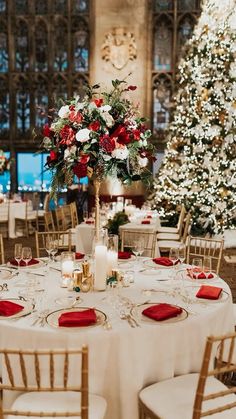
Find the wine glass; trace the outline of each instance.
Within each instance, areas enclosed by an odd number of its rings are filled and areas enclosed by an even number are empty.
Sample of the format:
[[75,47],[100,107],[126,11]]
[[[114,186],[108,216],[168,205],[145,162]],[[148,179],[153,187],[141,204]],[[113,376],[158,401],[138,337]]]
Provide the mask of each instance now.
[[89,211],[85,210],[83,212],[83,219],[86,224],[86,221],[88,221],[88,212]]
[[30,247],[23,247],[22,250],[22,259],[25,263],[26,267],[27,267],[29,262],[32,258],[32,252]]
[[135,240],[133,243],[132,247],[132,251],[136,258],[136,261],[138,261],[138,257],[140,257],[144,251],[144,241],[141,237],[139,240]]
[[179,248],[178,249],[179,254],[178,258],[181,264],[182,265],[186,257],[186,248],[184,244],[180,244]]
[[16,243],[14,247],[14,258],[16,261],[18,265],[18,270],[19,268],[20,262],[22,258],[22,244],[20,243]]
[[53,241],[52,239],[48,234],[45,239],[45,250],[47,251],[48,255],[48,264],[51,260],[51,253],[53,249]]
[[52,260],[55,261],[55,256],[58,251],[59,243],[58,239],[53,239],[51,242],[51,252],[50,252],[52,256]]
[[172,279],[175,279],[175,274],[176,266],[178,262],[179,258],[179,249],[177,248],[170,248],[169,253],[169,258],[172,262],[172,268],[173,268],[170,273],[170,277],[172,277]]
[[211,275],[212,267],[212,261],[211,257],[207,256],[204,256],[203,263],[203,271],[205,274],[207,278],[210,273]]
[[197,278],[198,276],[198,275],[202,273],[203,269],[202,264],[202,259],[200,258],[193,258],[192,263],[192,275],[195,274]]

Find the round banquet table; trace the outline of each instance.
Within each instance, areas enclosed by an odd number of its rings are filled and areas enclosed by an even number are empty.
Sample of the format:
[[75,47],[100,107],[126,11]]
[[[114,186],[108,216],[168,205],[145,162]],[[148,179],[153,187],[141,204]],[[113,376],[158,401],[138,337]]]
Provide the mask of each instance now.
[[[77,348],[86,343],[89,347],[89,390],[106,398],[108,406],[106,419],[138,419],[138,392],[144,387],[154,382],[167,379],[176,375],[199,371],[207,335],[219,335],[234,331],[233,307],[230,289],[222,279],[216,277],[212,280],[198,281],[184,280],[185,288],[181,288],[183,283],[171,277],[173,270],[159,267],[153,271],[145,267],[147,262],[142,260],[135,266],[134,261],[125,261],[119,264],[124,273],[135,268],[134,282],[130,286],[101,292],[79,293],[83,301],[77,307],[95,307],[107,315],[112,326],[110,330],[105,329],[102,325],[73,328],[56,328],[46,323],[43,327],[33,324],[37,316],[37,311],[18,319],[1,319],[0,324],[1,347],[34,349]],[[21,268],[20,274],[7,280],[8,285],[9,291],[0,293],[3,299],[15,297],[27,289],[21,287],[33,279],[36,284],[36,306],[38,310],[46,309],[53,311],[68,307],[62,300],[69,297],[73,300],[79,294],[60,287],[60,272],[52,269],[61,267],[58,262],[53,265],[26,269],[31,272],[27,274],[25,268]],[[117,301],[121,300],[116,296],[127,297],[135,304],[150,302],[167,302],[181,306],[189,311],[188,316],[179,322],[174,319],[165,322],[147,321],[137,316],[140,327],[132,328],[126,320],[120,319]],[[198,299],[194,296],[202,283],[223,287],[223,297],[215,301]],[[186,288],[191,295],[191,302],[186,307],[186,301],[181,294]],[[9,395],[4,402],[8,404],[13,396]],[[137,305],[134,310],[141,310]],[[33,274],[37,273],[45,276],[38,276]],[[6,280],[0,279],[1,284]]]

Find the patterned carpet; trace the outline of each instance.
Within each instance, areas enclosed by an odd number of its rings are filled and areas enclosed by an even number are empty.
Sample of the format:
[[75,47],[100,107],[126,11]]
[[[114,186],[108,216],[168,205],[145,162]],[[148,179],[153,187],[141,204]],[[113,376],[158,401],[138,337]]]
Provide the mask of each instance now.
[[[229,285],[231,289],[233,297],[234,302],[236,303],[236,264],[230,264],[225,262],[224,257],[226,255],[232,255],[236,256],[236,247],[231,249],[226,249],[223,254],[223,258],[221,264],[220,275]],[[14,246],[16,242],[21,242],[23,246],[28,246],[32,248],[32,253],[34,257],[35,253],[35,239],[33,235],[28,238],[23,237],[19,239],[4,239],[5,257],[6,261],[14,255]]]

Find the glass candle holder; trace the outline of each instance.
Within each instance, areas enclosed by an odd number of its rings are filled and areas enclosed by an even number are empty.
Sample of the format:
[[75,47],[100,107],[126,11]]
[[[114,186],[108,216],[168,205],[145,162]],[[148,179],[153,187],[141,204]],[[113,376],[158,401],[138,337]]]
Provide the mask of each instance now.
[[68,287],[68,286],[70,283],[73,276],[74,266],[74,253],[72,252],[62,252],[61,257],[61,287]]
[[107,275],[110,276],[112,275],[112,270],[118,267],[118,235],[108,235],[107,244]]

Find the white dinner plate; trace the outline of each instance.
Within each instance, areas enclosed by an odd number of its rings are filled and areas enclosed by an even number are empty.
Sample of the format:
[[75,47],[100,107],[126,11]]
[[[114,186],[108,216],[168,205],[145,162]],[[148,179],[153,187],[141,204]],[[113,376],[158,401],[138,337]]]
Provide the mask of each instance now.
[[[201,286],[199,285],[187,285],[186,288],[188,291],[189,296],[192,302],[204,303],[218,303],[226,301],[229,297],[229,293],[226,291],[224,290],[223,289],[219,298],[215,300],[203,298],[200,298],[196,297],[196,295]],[[204,285],[206,285],[205,283]]]
[[12,270],[5,268],[0,268],[0,280],[6,280],[10,279],[18,273],[16,272],[12,272]]
[[[21,270],[28,269],[35,269],[40,268],[45,265],[45,262],[40,259],[35,258],[33,259],[38,260],[38,263],[26,266],[19,266],[20,271]],[[18,269],[16,265],[14,265],[9,262],[7,262],[7,266],[10,267]]]
[[94,324],[88,326],[68,327],[63,327],[59,326],[58,321],[59,318],[61,314],[71,312],[75,312],[87,310],[91,308],[92,307],[75,307],[73,308],[66,308],[57,310],[52,312],[48,314],[46,318],[46,322],[51,326],[55,328],[57,328],[69,330],[75,330],[77,331],[82,329],[94,327],[103,325],[107,318],[106,314],[98,309],[94,308],[97,318],[97,322]]
[[153,303],[148,303],[139,305],[132,308],[131,310],[131,314],[139,320],[149,324],[160,324],[175,323],[184,320],[188,317],[188,313],[185,309],[181,307],[176,305],[170,304],[171,306],[181,308],[182,312],[177,316],[169,319],[159,321],[149,318],[142,314],[143,310],[149,307],[159,304],[161,304],[161,302],[151,302]]
[[34,307],[34,305],[31,301],[27,301],[19,298],[1,298],[0,301],[2,300],[7,301],[18,304],[24,307],[21,311],[13,315],[9,316],[1,316],[0,314],[0,320],[12,319],[17,318],[23,317],[29,314],[33,311]]

